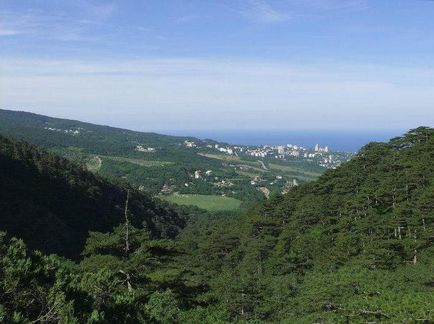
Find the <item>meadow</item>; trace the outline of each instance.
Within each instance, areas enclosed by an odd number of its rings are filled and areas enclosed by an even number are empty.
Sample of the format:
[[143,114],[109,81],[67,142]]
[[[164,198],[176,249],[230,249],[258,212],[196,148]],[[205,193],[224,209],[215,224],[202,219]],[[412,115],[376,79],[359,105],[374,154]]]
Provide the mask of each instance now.
[[205,210],[212,211],[232,211],[237,209],[241,206],[241,201],[237,199],[231,197],[227,197],[218,195],[210,195],[188,194],[172,194],[174,195],[162,196],[158,197],[162,199],[176,204],[185,205],[193,205]]

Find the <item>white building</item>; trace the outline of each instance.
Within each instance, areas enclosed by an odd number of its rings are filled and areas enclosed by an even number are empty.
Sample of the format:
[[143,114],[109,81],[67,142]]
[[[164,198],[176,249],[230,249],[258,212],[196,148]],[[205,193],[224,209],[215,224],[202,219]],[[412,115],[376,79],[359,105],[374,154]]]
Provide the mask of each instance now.
[[135,149],[136,151],[141,152],[155,152],[156,150],[155,148],[149,147],[147,148],[141,145],[137,145]]
[[196,146],[196,144],[192,141],[186,141],[188,140],[184,141],[184,145],[189,148],[197,147]]

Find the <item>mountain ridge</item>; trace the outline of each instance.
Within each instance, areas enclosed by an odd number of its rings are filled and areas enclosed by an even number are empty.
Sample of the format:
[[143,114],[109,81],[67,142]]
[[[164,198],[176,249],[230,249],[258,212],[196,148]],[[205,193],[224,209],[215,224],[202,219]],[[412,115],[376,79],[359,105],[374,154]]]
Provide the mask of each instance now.
[[[181,142],[185,140],[200,140],[192,136],[182,136],[168,135],[155,132],[151,132],[137,131],[119,127],[107,125],[102,125],[88,122],[84,122],[76,119],[60,118],[30,112],[23,110],[14,110],[0,109],[0,118],[8,123],[12,125],[11,129],[26,127],[24,123],[26,121],[26,117],[30,117],[29,119],[33,124],[36,120],[38,126],[46,126],[54,122],[62,124],[69,127],[75,127],[84,125],[103,130],[113,130],[131,134],[165,138],[173,140],[177,140]],[[0,124],[4,129],[6,124],[4,122]],[[218,142],[208,139],[204,141],[216,142]],[[15,137],[20,138],[16,134]]]

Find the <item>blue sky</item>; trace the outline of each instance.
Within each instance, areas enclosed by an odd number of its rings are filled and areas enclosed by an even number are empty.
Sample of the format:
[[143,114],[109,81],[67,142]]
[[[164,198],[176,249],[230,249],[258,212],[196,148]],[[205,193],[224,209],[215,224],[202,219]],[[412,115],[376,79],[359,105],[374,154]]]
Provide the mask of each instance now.
[[217,0],[103,1],[0,0],[0,108],[16,109],[142,130],[199,130],[304,129],[406,129],[420,125],[434,126],[434,1],[412,0]]

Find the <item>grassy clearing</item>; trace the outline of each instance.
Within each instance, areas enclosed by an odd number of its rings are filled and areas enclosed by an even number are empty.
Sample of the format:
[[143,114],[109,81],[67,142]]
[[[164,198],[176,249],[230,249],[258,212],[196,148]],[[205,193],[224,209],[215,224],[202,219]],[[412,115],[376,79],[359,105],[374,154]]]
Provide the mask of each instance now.
[[103,156],[103,159],[106,159],[119,162],[125,162],[135,164],[144,167],[165,166],[174,164],[174,162],[163,161],[149,160],[138,159],[121,157],[111,156]]
[[259,172],[259,174],[261,174],[265,172],[266,172],[268,171],[258,167],[255,167],[250,165],[244,164],[238,164],[237,166],[243,167],[248,170],[245,171],[251,172],[250,171],[254,172],[253,171]]
[[198,153],[199,155],[210,158],[215,159],[226,161],[238,161],[242,160],[239,158],[241,157],[228,155],[218,154],[212,154]]
[[302,168],[300,168],[293,166],[286,166],[277,164],[269,163],[269,168],[273,170],[278,170],[283,172],[298,173],[304,174],[306,176],[314,178],[318,177],[322,174],[321,173],[312,171],[308,171]]
[[260,165],[257,161],[251,161],[243,159],[237,156],[230,155],[216,154],[211,154],[197,153],[200,155],[205,157],[233,163],[238,166],[241,166],[249,169],[252,170],[260,172],[266,172]]
[[236,170],[236,173],[240,175],[242,175],[249,178],[253,178],[257,176],[261,176],[262,173],[261,172],[253,173],[255,172],[244,171]]
[[162,199],[170,202],[182,205],[193,205],[206,210],[213,211],[232,211],[237,209],[240,207],[241,201],[231,197],[225,197],[217,195],[208,195],[186,194],[175,194],[167,196],[158,196]]

